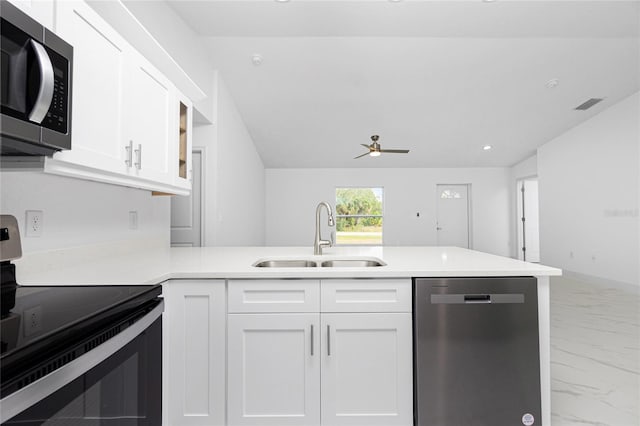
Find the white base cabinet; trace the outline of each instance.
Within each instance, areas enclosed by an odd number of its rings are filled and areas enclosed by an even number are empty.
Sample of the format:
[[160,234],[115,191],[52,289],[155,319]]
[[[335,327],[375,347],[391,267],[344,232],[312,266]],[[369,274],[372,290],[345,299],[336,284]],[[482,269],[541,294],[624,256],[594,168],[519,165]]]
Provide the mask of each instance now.
[[163,369],[164,373],[163,388],[163,426],[225,426],[225,398],[226,386],[225,382],[226,350],[225,344],[226,328],[226,292],[224,280],[171,280],[163,284],[163,293],[165,300],[165,311],[163,315]]
[[230,314],[228,318],[228,401],[229,425],[257,425],[272,426],[305,425],[320,425],[319,397],[320,390],[319,315],[315,314]]
[[411,313],[365,313],[351,314],[345,313],[323,314],[321,327],[324,344],[322,358],[322,409],[321,416],[323,425],[361,425],[373,426],[412,425],[413,419],[412,342]]
[[228,425],[283,425],[313,425],[410,426],[413,422],[412,336],[410,280],[302,280],[229,280],[228,351]]

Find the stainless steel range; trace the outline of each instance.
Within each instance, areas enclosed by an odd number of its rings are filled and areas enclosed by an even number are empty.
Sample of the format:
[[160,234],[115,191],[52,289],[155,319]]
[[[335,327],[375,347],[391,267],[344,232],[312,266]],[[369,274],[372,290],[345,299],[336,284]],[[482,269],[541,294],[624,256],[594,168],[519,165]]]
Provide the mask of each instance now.
[[136,425],[155,426],[161,424],[162,363],[162,311],[161,286],[21,286],[16,283],[15,266],[11,261],[20,256],[20,241],[17,222],[12,216],[0,215],[0,237],[2,299],[0,378],[0,422],[4,425]]

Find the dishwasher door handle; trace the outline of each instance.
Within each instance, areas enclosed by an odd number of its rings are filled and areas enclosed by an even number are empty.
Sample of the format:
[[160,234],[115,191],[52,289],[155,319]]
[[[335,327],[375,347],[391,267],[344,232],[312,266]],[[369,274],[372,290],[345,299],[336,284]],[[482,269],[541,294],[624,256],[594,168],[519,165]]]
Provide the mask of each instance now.
[[481,294],[430,294],[430,304],[521,304],[525,302],[524,294],[518,293],[494,294]]
[[467,303],[491,303],[491,295],[489,294],[466,294],[468,295],[464,295],[464,302]]

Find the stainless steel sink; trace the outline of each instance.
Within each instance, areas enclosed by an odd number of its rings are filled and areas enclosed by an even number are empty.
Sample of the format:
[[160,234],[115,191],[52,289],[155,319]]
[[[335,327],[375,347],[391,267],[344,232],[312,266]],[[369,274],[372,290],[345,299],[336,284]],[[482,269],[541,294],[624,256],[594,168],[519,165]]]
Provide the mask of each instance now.
[[276,260],[265,260],[257,262],[252,265],[255,267],[266,267],[270,268],[275,267],[291,267],[295,268],[314,267],[318,266],[315,261],[300,259],[280,259]]
[[324,267],[328,268],[345,267],[359,268],[368,267],[378,267],[387,265],[381,260],[374,257],[347,257],[343,258],[331,258],[323,260],[321,258],[317,260],[305,259],[289,259],[285,258],[269,259],[260,259],[251,266],[263,268],[307,268]]
[[358,268],[367,267],[376,267],[385,266],[386,264],[380,260],[374,259],[334,259],[323,261],[321,264],[322,267],[354,267]]

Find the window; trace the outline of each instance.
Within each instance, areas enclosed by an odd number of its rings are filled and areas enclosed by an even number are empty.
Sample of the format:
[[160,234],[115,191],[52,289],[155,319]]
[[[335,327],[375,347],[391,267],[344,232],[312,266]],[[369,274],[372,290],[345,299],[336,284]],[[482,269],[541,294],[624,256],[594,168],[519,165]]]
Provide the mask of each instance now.
[[442,191],[440,198],[445,199],[460,199],[462,195],[458,192],[454,190],[447,189]]
[[382,245],[383,221],[383,188],[375,187],[373,188],[336,188],[336,243],[343,245]]

